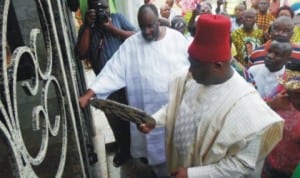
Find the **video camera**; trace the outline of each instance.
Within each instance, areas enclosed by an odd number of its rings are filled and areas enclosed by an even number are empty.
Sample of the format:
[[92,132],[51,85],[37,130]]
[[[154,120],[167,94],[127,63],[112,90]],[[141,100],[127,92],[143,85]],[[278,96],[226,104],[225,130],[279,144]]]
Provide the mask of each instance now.
[[109,15],[106,10],[108,7],[103,5],[102,3],[97,3],[95,11],[96,11],[96,22],[97,24],[101,24],[105,23],[109,21]]

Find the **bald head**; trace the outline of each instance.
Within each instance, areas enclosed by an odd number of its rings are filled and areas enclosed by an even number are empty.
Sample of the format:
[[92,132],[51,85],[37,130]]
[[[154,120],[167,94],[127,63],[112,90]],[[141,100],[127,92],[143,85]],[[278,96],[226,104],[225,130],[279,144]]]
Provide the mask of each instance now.
[[138,20],[139,26],[141,30],[143,37],[148,41],[152,41],[158,39],[159,33],[159,24],[160,26],[159,20],[158,11],[154,4],[144,4],[139,8],[138,15]]
[[142,5],[139,9],[138,14],[138,19],[140,19],[144,14],[149,13],[153,13],[157,18],[159,17],[158,12],[158,11],[155,5],[151,4],[146,4]]
[[275,40],[271,42],[270,47],[271,49],[271,47],[275,49],[275,52],[276,50],[279,54],[288,53],[289,56],[292,51],[292,45],[288,42],[280,42]]
[[241,3],[239,5],[238,3],[235,7],[235,9],[241,9],[246,10],[247,9],[245,5]]
[[290,43],[288,42],[281,42],[274,40],[271,43],[267,52],[267,54],[264,61],[266,66],[270,72],[275,72],[281,70],[286,63],[290,60],[291,53],[292,51],[292,47]]
[[245,10],[243,14],[243,28],[246,30],[252,30],[256,21],[256,15],[257,13],[255,9],[251,8],[246,10]]
[[294,24],[291,18],[286,16],[280,16],[272,23],[271,28],[271,38],[272,40],[276,40],[282,42],[289,42],[293,34],[293,32]]
[[237,4],[239,5],[235,6],[234,10],[234,14],[236,18],[237,19],[241,19],[245,10],[246,10],[246,6],[242,4]]
[[281,16],[276,19],[274,21],[272,26],[275,26],[281,24],[285,26],[288,26],[289,28],[293,28],[294,24],[293,26],[293,20],[292,22],[291,18],[285,16]]
[[170,8],[168,4],[165,4],[161,6],[160,9],[160,13],[161,17],[163,17],[167,19],[170,17]]
[[244,12],[244,13],[251,14],[252,14],[256,15],[257,13],[256,9],[252,8],[248,8],[250,9],[246,9]]

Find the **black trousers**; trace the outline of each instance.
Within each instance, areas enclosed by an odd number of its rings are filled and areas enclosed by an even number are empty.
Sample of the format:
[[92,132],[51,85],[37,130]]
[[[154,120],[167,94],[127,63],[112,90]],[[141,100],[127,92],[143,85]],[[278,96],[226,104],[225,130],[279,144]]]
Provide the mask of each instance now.
[[[115,137],[116,143],[118,148],[117,149],[117,153],[120,153],[121,155],[126,157],[130,155],[130,127],[129,122],[122,120],[114,115],[112,114],[106,114],[106,116],[108,120],[108,122],[112,130]],[[123,104],[128,104],[127,98],[126,95],[125,88],[123,88],[111,94],[108,98],[109,99],[119,102]]]

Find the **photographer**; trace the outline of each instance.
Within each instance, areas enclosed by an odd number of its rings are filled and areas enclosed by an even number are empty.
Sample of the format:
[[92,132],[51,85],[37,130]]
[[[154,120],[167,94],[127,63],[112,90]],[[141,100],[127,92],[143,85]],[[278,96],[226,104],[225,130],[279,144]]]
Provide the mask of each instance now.
[[[83,59],[87,59],[96,75],[100,72],[105,64],[114,54],[125,39],[135,33],[135,29],[122,14],[114,13],[111,14],[109,8],[107,0],[88,0],[89,8],[86,13],[84,23],[79,30],[77,42],[75,48],[75,53],[78,58]],[[114,163],[117,168],[119,166],[131,157],[129,148],[130,142],[129,127],[129,123],[113,117],[112,115],[106,115],[106,116],[114,134],[118,148],[114,159]],[[109,95],[109,99],[126,104],[127,104],[127,101],[124,88],[123,88]]]
[[86,59],[90,62],[95,73],[97,75],[105,64],[111,57],[125,39],[135,33],[135,28],[123,15],[116,13],[111,14],[109,8],[107,0],[89,0],[89,8],[86,13],[84,23],[80,28],[78,35],[78,39],[75,48],[75,54],[81,59]]

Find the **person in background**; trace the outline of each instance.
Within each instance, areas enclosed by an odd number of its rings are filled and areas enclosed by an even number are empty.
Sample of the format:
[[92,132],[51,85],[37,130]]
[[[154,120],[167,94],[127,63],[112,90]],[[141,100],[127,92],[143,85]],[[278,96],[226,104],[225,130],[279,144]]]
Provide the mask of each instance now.
[[[84,24],[80,28],[76,45],[75,46],[75,55],[81,59],[87,59],[96,75],[101,71],[103,67],[118,49],[124,40],[135,33],[135,27],[122,15],[118,13],[110,13],[107,0],[94,0],[89,2],[89,10],[86,12]],[[129,126],[128,122],[123,121],[112,115],[106,114],[110,126],[114,134],[116,142],[116,153],[113,160],[115,166],[118,167],[129,159],[130,159],[130,149],[129,145],[130,141]],[[118,88],[120,89],[110,95],[109,99],[120,102],[127,105],[127,99],[125,93],[125,88]]]
[[[293,21],[288,17],[284,16],[280,16],[272,23],[270,31],[270,35],[271,39],[269,40],[261,46],[257,48],[252,52],[248,65],[250,68],[250,66],[259,64],[264,63],[264,60],[270,45],[273,40],[279,41],[282,42],[290,42],[290,40],[293,34],[293,30],[294,26]],[[295,59],[300,60],[300,47],[294,43],[291,43],[293,50],[291,55],[291,59]]]
[[75,46],[75,54],[81,59],[88,59],[96,75],[101,71],[101,69],[123,42],[124,40],[135,33],[135,28],[123,15],[116,13],[110,13],[108,4],[108,0],[90,0],[89,3],[89,9],[86,13],[84,23],[79,30],[77,42]]
[[228,15],[227,8],[227,1],[225,0],[217,0],[217,6],[215,10],[215,13],[218,14]]
[[184,35],[189,42],[190,43],[192,42],[193,38],[190,34],[191,33],[187,32],[187,25],[185,20],[183,16],[177,15],[179,16],[176,16],[172,19],[171,24],[171,28],[175,29]]
[[189,32],[192,37],[195,35],[196,29],[196,19],[199,15],[204,14],[212,14],[212,5],[208,2],[205,1],[201,2],[202,3],[196,5],[196,9],[195,7],[192,11],[192,15],[188,22],[188,27],[187,27]]
[[[86,92],[79,98],[80,106],[84,108],[88,105],[92,97],[106,98],[109,94],[121,88],[126,87],[127,91],[127,96],[129,105],[145,111],[151,114],[155,112],[168,102],[168,82],[175,71],[188,67],[187,52],[188,42],[184,36],[177,31],[167,27],[160,26],[159,21],[158,9],[152,4],[144,4],[139,8],[138,15],[138,20],[141,31],[133,35],[126,40],[106,64],[101,72],[91,84]],[[139,132],[134,124],[130,124],[131,143],[130,144],[132,157],[141,160],[151,166],[157,176],[165,176],[166,172],[164,135],[164,128],[157,128],[149,135],[145,135]],[[141,174],[136,177],[145,176]]]
[[251,6],[249,6],[249,7],[257,10],[258,8],[258,4],[259,0],[251,0]]
[[234,17],[231,18],[231,32],[235,31],[236,29],[240,28],[243,22],[243,14],[246,9],[245,5],[241,4],[239,4],[235,6],[234,11]]
[[200,13],[203,14],[212,14],[212,4],[211,3],[207,1],[204,1],[200,3]]
[[[169,86],[169,103],[152,116],[156,119],[156,125],[162,125],[166,128],[166,140],[167,162],[169,170],[174,178],[190,178],[213,177],[232,178],[249,176],[255,171],[257,164],[263,161],[265,157],[279,141],[282,135],[283,120],[270,108],[266,104],[261,98],[255,89],[233,70],[230,63],[231,59],[230,48],[230,18],[221,15],[202,14],[197,21],[196,34],[194,40],[188,49],[190,65],[189,69],[182,70],[175,75]],[[149,133],[155,125],[147,124],[141,124],[137,127],[144,133]],[[256,106],[250,110],[248,106]]]
[[170,21],[171,20],[170,17],[170,6],[169,8],[168,4],[163,4],[160,8],[160,17],[167,19]]
[[171,20],[176,16],[182,15],[181,10],[182,9],[178,7],[177,3],[174,2],[174,0],[165,0],[165,3],[169,6],[170,10],[170,15],[169,20]]
[[[279,8],[277,12],[277,18],[281,16],[286,16],[291,18],[292,20],[294,17],[294,13],[292,9],[288,6],[283,6]],[[293,34],[290,41],[293,43],[300,43],[300,26],[298,25],[294,25]]]
[[270,39],[270,37],[268,31],[271,24],[274,20],[275,19],[273,15],[269,13],[268,9],[269,9],[270,4],[269,0],[258,0],[258,11],[257,15],[256,22],[257,27],[263,31],[264,37],[263,42],[264,42]]
[[264,64],[255,65],[250,67],[248,71],[253,78],[256,87],[261,96],[267,103],[271,103],[276,95],[281,92],[278,79],[279,78],[283,76],[285,72],[285,65],[290,59],[292,48],[291,44],[288,42],[281,42],[274,40],[273,40],[270,45],[264,60]]
[[278,9],[276,13],[276,18],[280,16],[287,16],[291,18],[295,17],[294,16],[294,13],[292,9],[288,6],[284,5],[286,6],[282,6],[279,8]]
[[185,20],[182,16],[176,16],[172,19],[171,24],[171,28],[172,28],[178,31],[183,34],[186,32],[186,28],[187,26]]
[[192,15],[188,22],[187,28],[190,35],[191,36],[193,37],[195,35],[196,29],[196,24],[195,26],[196,22],[196,17],[201,14],[200,9],[197,8],[192,11]]
[[252,44],[252,48],[254,49],[262,44],[263,34],[262,30],[255,28],[254,27],[256,19],[256,10],[254,9],[247,9],[243,14],[243,27],[239,28],[231,33],[231,38],[232,42],[235,46],[237,52],[237,56],[234,56],[237,60],[239,62],[246,67],[248,63],[248,52],[246,47],[247,47],[246,43],[249,42]]
[[300,148],[299,144],[300,136],[300,75],[300,60],[294,60],[286,65],[286,74],[282,77],[280,81],[283,87],[285,92],[280,93],[276,98],[277,102],[277,107],[273,109],[285,120],[283,135],[282,139],[271,152],[267,157],[263,167],[262,178],[291,178],[296,167],[299,162],[300,158]]
[[160,24],[161,26],[165,26],[170,27],[171,24],[170,23],[171,19],[170,21],[170,8],[167,4],[163,4],[160,8],[160,19],[159,17]]
[[280,4],[280,0],[271,0],[270,3],[269,11],[275,18],[277,14],[277,13],[281,3]]

